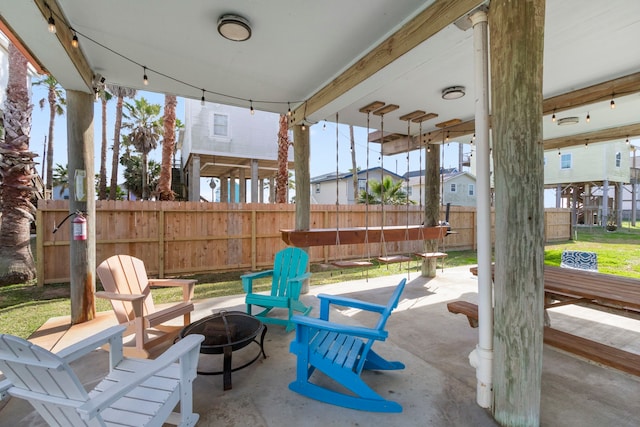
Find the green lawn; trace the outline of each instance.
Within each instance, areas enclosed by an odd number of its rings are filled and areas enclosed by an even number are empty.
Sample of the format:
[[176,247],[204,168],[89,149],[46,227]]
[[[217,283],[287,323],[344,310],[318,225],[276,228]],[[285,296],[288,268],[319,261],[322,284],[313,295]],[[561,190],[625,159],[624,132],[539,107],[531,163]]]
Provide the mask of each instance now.
[[[0,287],[0,332],[12,334],[27,338],[49,318],[70,314],[69,284],[54,284],[40,288],[30,285],[16,285]],[[579,228],[576,240],[550,244],[545,247],[545,263],[551,265],[560,265],[560,253],[565,249],[591,251],[598,253],[599,271],[603,273],[621,275],[640,279],[640,227],[631,228],[627,223],[617,231],[610,233],[600,228]],[[420,270],[418,261],[411,261],[407,267],[407,263],[383,265],[356,269],[336,269],[319,265],[312,265],[312,286],[360,279],[366,277],[375,277],[406,272],[408,268],[416,273]],[[241,272],[224,273],[189,276],[198,279],[194,298],[198,300],[228,295],[243,294],[240,278]],[[449,251],[445,267],[473,265],[477,262],[475,251]],[[179,300],[181,296],[181,289],[166,288],[154,290],[154,302],[161,303]],[[111,310],[109,303],[103,300],[97,300],[97,311]],[[260,282],[258,290],[266,290],[270,282],[264,280]]]

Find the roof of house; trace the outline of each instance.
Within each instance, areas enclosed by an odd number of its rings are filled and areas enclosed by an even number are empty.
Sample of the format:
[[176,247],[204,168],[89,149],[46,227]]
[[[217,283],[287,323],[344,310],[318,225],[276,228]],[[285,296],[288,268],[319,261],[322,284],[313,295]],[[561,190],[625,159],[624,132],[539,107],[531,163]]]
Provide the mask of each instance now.
[[[312,184],[325,182],[330,181],[335,181],[337,175],[337,179],[342,180],[348,179],[353,177],[353,171],[347,172],[339,172],[336,176],[336,173],[330,173],[318,176],[311,178],[310,183]],[[385,171],[382,174],[390,176],[395,179],[400,180],[406,179],[404,177],[394,173],[386,169],[379,167],[369,168],[369,173],[376,172],[381,170]],[[367,174],[367,170],[360,170],[356,173],[359,177]]]

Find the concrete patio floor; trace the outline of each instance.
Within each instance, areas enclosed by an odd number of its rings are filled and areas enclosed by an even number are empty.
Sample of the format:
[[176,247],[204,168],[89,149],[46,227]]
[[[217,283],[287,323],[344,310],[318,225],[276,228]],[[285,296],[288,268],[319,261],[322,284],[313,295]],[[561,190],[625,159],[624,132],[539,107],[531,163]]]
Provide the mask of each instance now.
[[[477,281],[465,266],[438,271],[438,277],[428,280],[412,272],[398,308],[388,322],[389,340],[376,344],[377,351],[390,360],[401,360],[406,366],[406,370],[363,373],[364,380],[382,395],[401,404],[404,412],[397,414],[368,413],[329,405],[296,394],[287,388],[295,376],[295,357],[287,351],[294,332],[286,334],[281,327],[270,325],[263,346],[268,357],[234,373],[232,390],[222,391],[222,376],[199,375],[194,384],[194,410],[200,414],[199,426],[358,426],[381,425],[408,426],[496,426],[489,412],[475,404],[475,372],[466,359],[477,342],[477,329],[470,328],[465,317],[449,313],[446,308],[447,301],[462,299],[476,302]],[[545,346],[542,385],[541,422],[543,426],[584,427],[595,426],[638,426],[640,421],[638,398],[640,378],[587,362]],[[640,321],[575,306],[563,306],[549,312],[554,327],[640,354]],[[404,275],[312,287],[302,300],[315,306],[312,316],[318,315],[316,294],[320,293],[339,294],[384,304],[394,287]],[[65,333],[61,320],[48,323],[49,331],[33,340],[44,346],[60,348],[82,336],[104,328],[115,321],[107,312],[90,325],[80,325]],[[0,426],[40,426],[45,424],[27,402],[12,398],[0,410]],[[107,369],[106,352],[98,350],[73,364],[83,383],[91,387]],[[223,310],[244,310],[243,295],[197,302],[193,320]],[[373,318],[370,313],[344,309],[333,313],[331,319],[356,324],[369,324]],[[234,366],[257,353],[257,346],[252,345],[234,354]],[[200,361],[201,366],[219,363],[219,355],[202,355]]]

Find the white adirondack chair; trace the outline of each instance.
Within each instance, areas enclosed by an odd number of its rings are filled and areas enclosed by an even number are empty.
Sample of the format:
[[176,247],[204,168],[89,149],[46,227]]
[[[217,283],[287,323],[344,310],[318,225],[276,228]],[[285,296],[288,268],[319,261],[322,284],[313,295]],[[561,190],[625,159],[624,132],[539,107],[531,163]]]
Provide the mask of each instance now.
[[[117,319],[120,324],[127,325],[125,336],[135,333],[135,348],[125,347],[125,355],[135,357],[150,357],[153,348],[164,342],[174,339],[182,328],[190,323],[190,313],[195,309],[192,301],[196,280],[184,279],[148,279],[143,260],[127,255],[114,255],[102,262],[97,268],[97,273],[105,291],[95,293],[96,297],[110,300]],[[181,301],[158,310],[153,303],[151,290],[154,286],[158,287],[167,286],[182,287],[183,297]],[[167,322],[180,317],[184,318],[180,325],[168,325]]]
[[[21,338],[5,334],[0,335],[0,370],[8,378],[0,383],[0,396],[6,394],[29,401],[50,426],[161,426],[165,423],[186,427],[195,425],[200,415],[192,412],[192,383],[195,378],[200,344],[203,340],[203,335],[190,335],[176,343],[155,360],[123,358],[122,334],[126,327],[119,325],[110,328],[54,354]],[[110,350],[110,373],[92,390],[88,393],[68,364],[108,342]],[[172,412],[179,402],[180,413]]]

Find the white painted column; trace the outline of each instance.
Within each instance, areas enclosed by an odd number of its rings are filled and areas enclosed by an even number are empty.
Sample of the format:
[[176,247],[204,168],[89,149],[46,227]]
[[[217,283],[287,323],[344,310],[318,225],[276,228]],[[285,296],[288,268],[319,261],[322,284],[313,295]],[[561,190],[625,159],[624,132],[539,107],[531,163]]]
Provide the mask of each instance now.
[[196,154],[192,155],[190,171],[189,180],[189,187],[188,191],[189,197],[189,201],[196,201],[196,202],[200,200],[200,166],[201,168],[200,156]]
[[601,215],[598,222],[600,226],[604,227],[606,226],[609,212],[608,210],[609,188],[609,183],[606,178],[603,182],[602,192],[603,194],[602,198]]
[[561,184],[557,184],[556,189],[556,198],[555,207],[557,208],[561,208],[562,192],[562,186]]
[[477,347],[469,356],[471,365],[476,368],[477,388],[476,397],[478,405],[484,408],[492,407],[493,398],[492,394],[493,360],[493,307],[491,262],[492,256],[491,231],[490,152],[489,109],[488,29],[487,24],[487,15],[485,11],[481,10],[474,13],[470,18],[473,26],[474,36],[474,55],[476,96],[475,108],[476,150],[477,174],[476,180],[477,190],[477,234],[478,286],[479,341]]
[[258,203],[262,201],[259,195],[259,189],[262,183],[259,179],[258,168],[258,162],[256,159],[252,159],[251,162],[251,203]]

